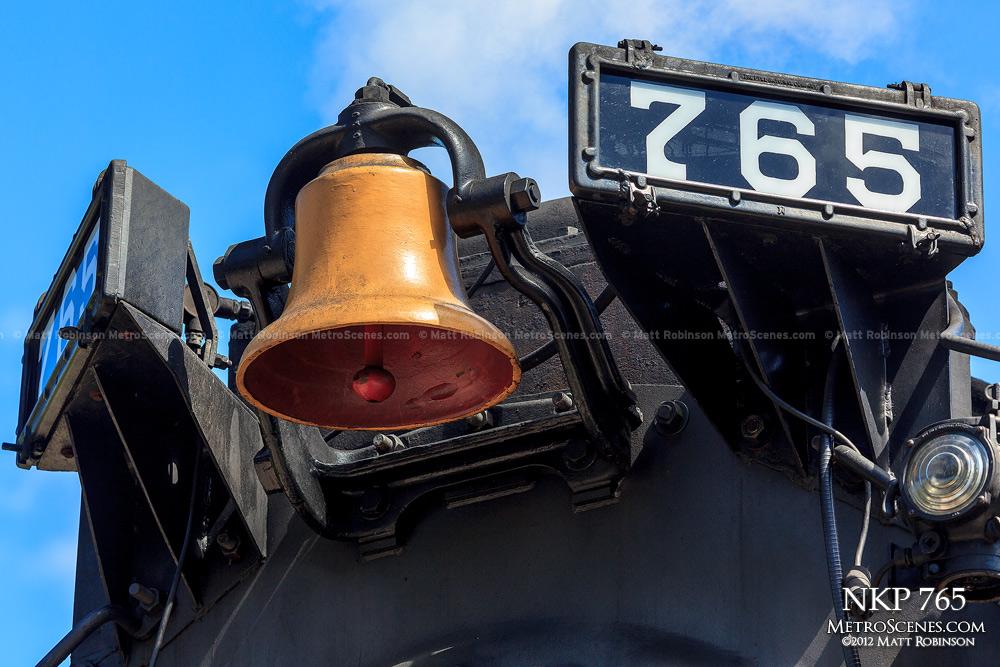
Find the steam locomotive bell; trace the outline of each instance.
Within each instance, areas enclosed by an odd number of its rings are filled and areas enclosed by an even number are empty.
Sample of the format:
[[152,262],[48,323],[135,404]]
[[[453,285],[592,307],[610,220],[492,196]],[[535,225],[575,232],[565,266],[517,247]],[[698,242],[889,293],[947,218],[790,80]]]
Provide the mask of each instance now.
[[393,153],[354,153],[332,161],[298,192],[295,202],[296,260],[288,299],[281,317],[262,330],[247,347],[237,377],[238,388],[251,404],[267,412],[292,421],[334,429],[383,430],[430,425],[467,417],[499,402],[515,390],[521,375],[513,346],[501,331],[470,309],[458,268],[456,237],[448,221],[444,203],[447,187],[415,160]]

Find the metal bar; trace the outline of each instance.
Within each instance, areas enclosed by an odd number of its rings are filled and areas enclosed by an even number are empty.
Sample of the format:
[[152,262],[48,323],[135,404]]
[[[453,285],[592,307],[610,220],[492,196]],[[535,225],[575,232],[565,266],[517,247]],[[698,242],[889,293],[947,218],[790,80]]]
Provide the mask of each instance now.
[[[502,275],[515,289],[527,296],[541,308],[553,331],[566,376],[584,424],[601,449],[620,464],[629,465],[630,412],[636,409],[634,398],[629,395],[626,384],[613,360],[593,303],[580,283],[562,266],[536,249],[526,229],[519,227],[513,230],[502,230],[486,235],[491,252]],[[510,262],[512,256],[517,264]]]
[[860,412],[870,446],[869,455],[877,460],[881,460],[888,438],[885,404],[886,378],[883,342],[879,334],[882,329],[880,314],[871,295],[872,291],[855,271],[836,256],[826,242],[820,241],[820,248],[834,305],[847,354]]
[[[519,363],[522,373],[524,373],[540,365],[559,352],[555,340],[552,340],[520,358]],[[617,295],[611,286],[607,285],[594,301],[594,305],[596,310],[599,315],[603,313],[606,309],[615,299]],[[494,265],[494,260],[490,259],[490,270]]]
[[37,663],[36,667],[57,667],[79,646],[100,627],[109,622],[115,622],[131,635],[136,636],[140,629],[140,621],[136,618],[124,607],[119,605],[109,604],[94,611],[86,616],[78,623]]
[[947,297],[948,303],[949,325],[941,334],[939,340],[940,345],[950,350],[994,361],[1000,361],[1000,347],[979,341],[963,337],[965,317],[952,294],[948,292]]
[[203,283],[191,241],[188,239],[188,245],[186,275],[192,297],[205,339],[200,356],[210,368],[215,366],[216,356],[216,351],[218,344],[218,331],[214,317],[214,313],[209,312],[202,289]]
[[[754,358],[746,363],[755,363],[758,372],[765,382],[778,393],[784,395],[801,395],[805,390],[798,369],[804,356],[801,343],[793,339],[785,340],[754,335],[763,332],[793,331],[797,328],[793,307],[776,286],[770,285],[746,260],[742,250],[732,239],[703,221],[702,226],[740,325],[746,335],[744,341]],[[781,452],[790,465],[804,466],[807,456],[803,445],[806,441],[805,429],[798,423],[791,423],[779,409],[774,414],[787,441]]]

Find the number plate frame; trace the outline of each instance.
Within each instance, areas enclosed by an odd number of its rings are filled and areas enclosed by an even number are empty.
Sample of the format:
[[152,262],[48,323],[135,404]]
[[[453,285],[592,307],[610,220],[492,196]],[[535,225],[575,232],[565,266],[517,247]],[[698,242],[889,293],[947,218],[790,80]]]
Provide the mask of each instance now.
[[[661,209],[761,225],[819,233],[877,235],[907,242],[930,229],[940,234],[937,240],[940,249],[968,256],[978,253],[984,241],[984,228],[980,110],[974,102],[934,96],[930,107],[923,106],[923,97],[915,98],[912,86],[903,90],[870,87],[662,56],[652,53],[649,49],[621,48],[579,43],[570,50],[570,189],[576,197],[600,203],[626,205],[640,192],[651,195]],[[665,178],[603,165],[599,148],[601,78],[604,73],[659,83],[835,109],[953,127],[956,156],[956,216],[941,217],[868,208],[861,205],[764,193],[750,188]]]
[[[121,160],[113,159],[94,188],[93,197],[46,294],[41,299],[25,337],[20,400],[17,431],[18,465],[25,468],[37,464],[40,469],[73,470],[76,464],[48,445],[54,437],[62,446],[68,439],[59,427],[61,417],[101,341],[118,335],[116,331],[105,331],[120,301],[126,301],[178,334],[181,329],[188,237],[189,209]],[[96,239],[96,265],[93,277],[81,282],[82,265]],[[75,340],[59,339],[59,328],[76,327]],[[46,352],[46,343],[56,346],[54,355]],[[72,311],[62,307],[65,302],[72,302]]]

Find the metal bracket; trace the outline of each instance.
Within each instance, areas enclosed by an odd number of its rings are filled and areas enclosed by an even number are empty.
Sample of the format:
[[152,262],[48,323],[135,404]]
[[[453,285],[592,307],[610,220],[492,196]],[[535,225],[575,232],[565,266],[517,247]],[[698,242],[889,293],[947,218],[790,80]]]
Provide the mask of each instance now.
[[919,109],[928,108],[932,107],[931,87],[925,83],[916,83],[905,80],[899,83],[888,84],[887,88],[905,91],[905,103]]
[[930,229],[919,230],[916,225],[907,225],[909,241],[913,249],[929,258],[934,257],[939,251],[938,244],[938,240],[941,236],[940,232]]
[[621,221],[626,225],[634,223],[636,216],[647,217],[657,217],[660,212],[660,208],[656,201],[656,195],[653,188],[642,175],[636,176],[634,183],[624,171],[620,169],[620,190],[623,198]]
[[993,384],[987,386],[984,391],[987,399],[990,403],[990,411],[996,415],[1000,415],[1000,384]]
[[[470,480],[476,468],[471,458],[486,457],[476,475],[500,473],[537,455],[554,460],[535,464],[560,470],[570,479],[571,489],[586,490],[586,498],[573,501],[579,506],[594,506],[616,497],[618,481],[630,467],[636,453],[630,434],[643,422],[634,394],[613,360],[593,302],[579,280],[562,265],[536,249],[526,230],[527,212],[539,208],[540,194],[535,181],[510,173],[487,178],[481,155],[470,137],[450,119],[430,109],[395,104],[384,82],[370,80],[361,97],[341,113],[337,124],[314,133],[294,146],[277,165],[265,195],[265,237],[232,246],[214,267],[218,283],[250,298],[261,329],[280,314],[283,303],[270,304],[268,296],[291,278],[291,263],[266,260],[268,239],[281,239],[290,244],[296,194],[331,160],[361,149],[406,153],[421,146],[445,146],[452,164],[453,186],[446,197],[449,222],[458,237],[484,234],[498,269],[511,286],[538,304],[552,329],[577,410],[567,423],[535,420],[511,431],[501,446],[511,451],[508,462],[496,457],[494,440],[508,431],[492,428],[460,441],[478,451],[435,471],[435,477],[447,478],[447,486]],[[360,488],[376,492],[386,481],[425,465],[432,452],[393,451],[392,456],[414,460],[384,469],[373,446],[353,451],[330,462],[330,449],[315,428],[296,427],[261,414],[264,445],[254,460],[257,473],[268,493],[282,488],[295,508],[315,531],[332,538],[355,539],[377,554],[392,553],[400,548],[390,533],[396,516],[371,518],[383,505],[366,501],[358,510],[362,529],[344,527],[344,517],[330,513],[331,499]],[[562,458],[557,431],[575,431],[565,436],[589,441],[588,448],[602,456],[586,473],[576,473]],[[391,514],[403,511],[411,498],[427,492],[427,487],[394,494]],[[360,466],[375,467],[364,475],[352,474]],[[642,50],[652,54],[653,46],[647,42]],[[446,482],[438,481],[427,485],[439,488]]]
[[648,40],[625,39],[618,42],[618,48],[626,50],[626,62],[630,65],[638,69],[643,69],[652,65],[652,56],[654,52],[662,51],[662,47],[653,44]]
[[199,322],[204,341],[198,355],[210,368],[228,368],[229,360],[224,356],[216,354],[218,343],[218,331],[213,312],[209,310],[206,300],[200,271],[191,241],[189,239],[186,266],[186,277]]

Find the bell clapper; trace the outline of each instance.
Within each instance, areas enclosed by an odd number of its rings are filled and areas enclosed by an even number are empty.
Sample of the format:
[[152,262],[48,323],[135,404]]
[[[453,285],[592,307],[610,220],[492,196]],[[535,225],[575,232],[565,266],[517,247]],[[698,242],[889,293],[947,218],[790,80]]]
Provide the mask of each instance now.
[[377,403],[386,400],[393,393],[396,383],[394,376],[388,371],[383,368],[384,325],[364,325],[364,359],[365,367],[357,372],[353,377],[352,388],[357,395],[368,402]]

